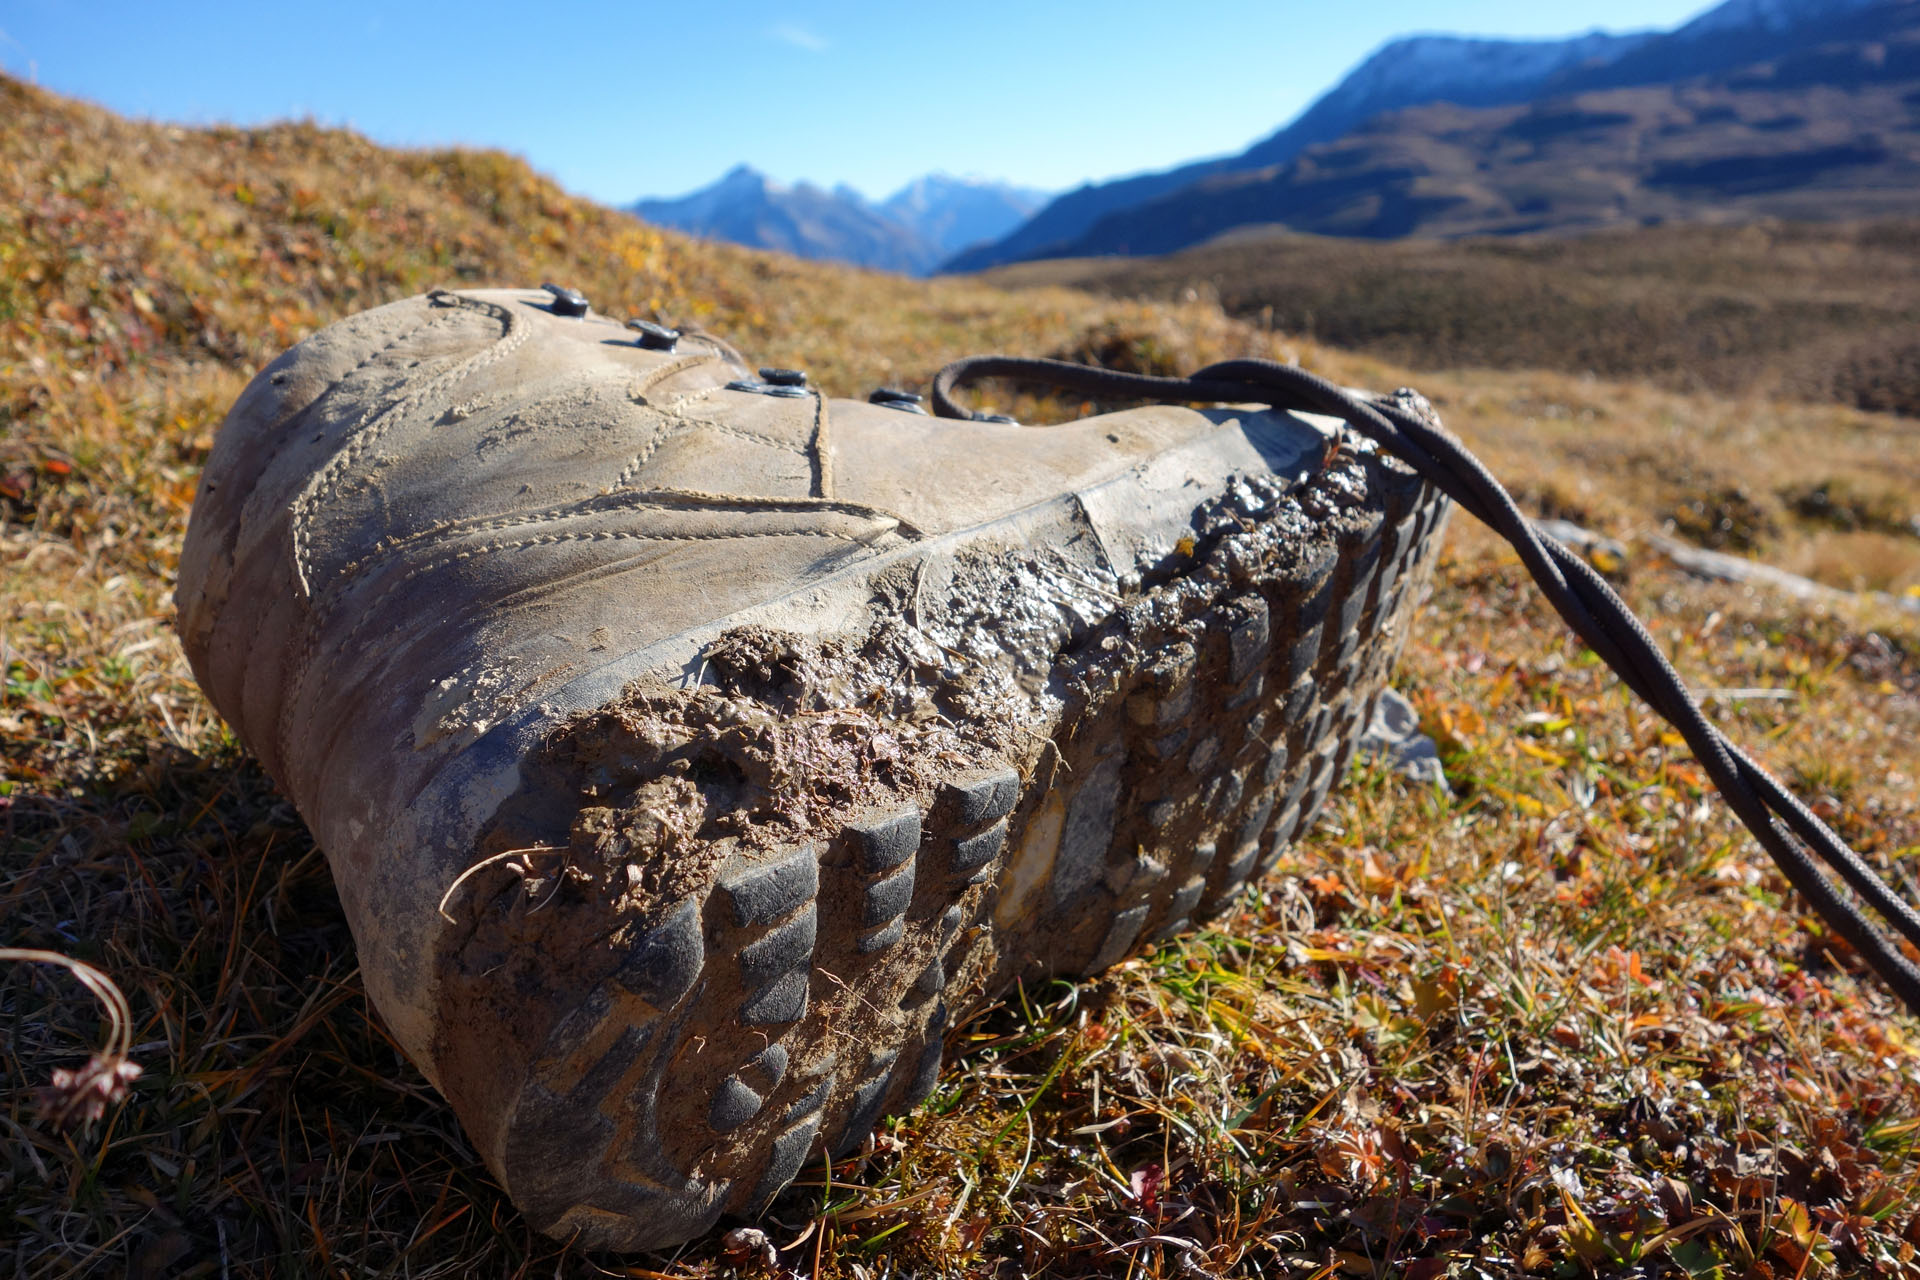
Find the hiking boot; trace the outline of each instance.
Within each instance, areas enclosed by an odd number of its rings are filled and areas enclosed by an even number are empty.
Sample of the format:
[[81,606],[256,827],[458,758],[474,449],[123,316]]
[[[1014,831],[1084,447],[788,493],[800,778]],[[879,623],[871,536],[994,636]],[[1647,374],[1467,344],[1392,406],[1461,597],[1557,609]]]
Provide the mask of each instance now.
[[448,1099],[489,1167],[538,1229],[592,1248],[665,1247],[762,1208],[815,1156],[856,1149],[883,1115],[913,1106],[936,1087],[946,1029],[1014,983],[1097,972],[1223,908],[1305,828],[1346,766],[1397,649],[1447,505],[1405,468],[1315,419],[1242,409],[1141,408],[1049,427],[933,419],[905,392],[828,400],[796,370],[753,370],[715,339],[602,319],[567,290],[434,292],[343,320],[281,356],[251,384],[226,421],[204,475],[181,564],[179,629],[201,685],[305,816],[332,864],[370,995],[402,1047]]

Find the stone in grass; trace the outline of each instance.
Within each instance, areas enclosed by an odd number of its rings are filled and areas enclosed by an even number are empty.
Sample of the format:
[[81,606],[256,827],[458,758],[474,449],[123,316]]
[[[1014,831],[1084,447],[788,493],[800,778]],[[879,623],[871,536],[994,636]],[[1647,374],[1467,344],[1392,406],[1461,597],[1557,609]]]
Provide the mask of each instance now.
[[1418,731],[1418,714],[1406,698],[1393,689],[1387,688],[1382,691],[1373,716],[1359,743],[1361,753],[1384,756],[1391,767],[1406,777],[1449,790],[1435,742]]

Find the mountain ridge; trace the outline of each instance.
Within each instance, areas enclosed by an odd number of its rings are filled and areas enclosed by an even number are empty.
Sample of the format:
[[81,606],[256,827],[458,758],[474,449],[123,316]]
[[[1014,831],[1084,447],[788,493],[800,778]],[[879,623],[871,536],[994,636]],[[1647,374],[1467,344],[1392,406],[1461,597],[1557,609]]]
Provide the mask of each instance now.
[[[1815,64],[1804,56],[1810,44],[1851,42],[1867,50],[1920,12],[1917,0],[1728,0],[1671,31],[1610,36],[1601,32],[1549,42],[1506,42],[1417,36],[1391,42],[1364,61],[1285,128],[1240,154],[1067,194],[1001,241],[956,255],[942,270],[968,271],[999,263],[1048,257],[1167,252],[1201,242],[1238,224],[1274,222],[1317,234],[1411,235],[1428,224],[1428,213],[1451,199],[1411,188],[1456,180],[1495,156],[1453,157],[1440,172],[1409,151],[1445,147],[1446,129],[1475,127],[1453,108],[1490,109],[1565,100],[1587,92],[1663,86],[1783,61],[1809,71]],[[1304,214],[1283,199],[1256,200],[1255,189],[1291,181],[1297,186],[1324,185],[1328,165],[1345,165],[1352,200],[1374,199],[1395,209],[1370,221]],[[1402,154],[1353,167],[1366,142],[1412,121]],[[1437,234],[1533,230],[1580,219],[1515,217]],[[1457,58],[1473,59],[1480,44],[1508,59],[1505,76],[1465,75]],[[1375,86],[1395,83],[1402,104],[1332,128],[1386,101]],[[1424,61],[1438,61],[1439,72],[1424,78],[1404,74]],[[1684,216],[1684,209],[1666,206],[1641,211],[1647,217]],[[1816,132],[1845,132],[1830,111]],[[1826,137],[1806,149],[1816,161],[1822,148],[1844,145]],[[1890,211],[1875,205],[1850,212],[1872,217]],[[1579,108],[1554,108],[1532,124],[1563,115]],[[1404,113],[1425,108],[1438,112],[1420,120]],[[1777,156],[1778,147],[1762,146],[1759,152],[1729,153]],[[1756,87],[1729,80],[1728,91]],[[1416,138],[1428,125],[1438,133]]]
[[1675,84],[1604,88],[1489,109],[1437,103],[1378,116],[1340,139],[1308,149],[1286,165],[1222,175],[1113,214],[1049,256],[1141,255],[1179,251],[1246,225],[1271,224],[1313,234],[1385,238],[1586,230],[1633,223],[1700,219],[1886,217],[1920,212],[1920,4],[1863,7],[1826,45],[1786,36],[1799,48],[1789,56]]
[[1046,200],[1045,193],[1012,185],[934,172],[918,177],[878,204],[844,182],[827,191],[810,183],[779,184],[746,164],[738,164],[713,183],[681,197],[640,199],[625,208],[642,219],[672,229],[755,248],[775,249],[816,261],[836,261],[912,275],[927,274],[942,261],[968,245],[1004,234]]
[[[1232,156],[1200,160],[1171,169],[1089,184],[1065,193],[1004,239],[956,255],[941,266],[943,271],[964,272],[1034,256],[1055,256],[1045,251],[1067,246],[1107,215],[1219,176],[1282,164],[1313,144],[1335,140],[1374,115],[1452,94],[1486,106],[1517,100],[1553,77],[1592,59],[1624,53],[1653,34],[1589,32],[1556,40],[1542,41],[1428,34],[1399,37],[1379,47],[1289,123]],[[1426,75],[1418,84],[1402,84],[1390,71],[1425,63]]]

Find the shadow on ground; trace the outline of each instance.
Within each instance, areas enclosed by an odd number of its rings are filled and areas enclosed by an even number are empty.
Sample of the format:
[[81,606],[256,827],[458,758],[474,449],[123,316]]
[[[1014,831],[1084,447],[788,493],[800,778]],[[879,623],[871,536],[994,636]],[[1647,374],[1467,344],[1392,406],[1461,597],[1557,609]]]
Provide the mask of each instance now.
[[[0,800],[0,911],[11,944],[60,951],[99,966],[120,984],[134,1009],[134,1057],[145,1069],[126,1103],[86,1133],[51,1133],[38,1118],[33,1089],[101,1043],[100,1010],[59,970],[18,965],[0,974],[0,1072],[9,1083],[0,1169],[0,1202],[21,1276],[123,1273],[135,1276],[322,1272],[337,1252],[407,1272],[432,1234],[472,1232],[461,1256],[498,1252],[501,1275],[554,1249],[526,1232],[466,1145],[450,1112],[391,1042],[366,1002],[329,868],[298,817],[254,763],[232,748],[206,759],[174,747],[157,747],[128,773],[60,795],[19,790]],[[50,1182],[67,1187],[63,1212],[33,1187]]]

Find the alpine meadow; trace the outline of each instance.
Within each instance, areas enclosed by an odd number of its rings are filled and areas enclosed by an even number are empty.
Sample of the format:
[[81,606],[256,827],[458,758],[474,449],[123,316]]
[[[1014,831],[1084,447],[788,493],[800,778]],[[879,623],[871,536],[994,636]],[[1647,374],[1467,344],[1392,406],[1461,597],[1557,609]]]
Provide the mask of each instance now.
[[[1353,388],[1417,387],[1534,515],[1573,523],[1715,719],[1909,895],[1920,857],[1920,368],[1893,329],[1912,326],[1920,244],[1911,221],[1763,222],[1719,237],[1671,225],[1541,241],[1464,239],[1426,250],[1282,236],[1259,261],[1278,274],[1312,258],[1311,291],[1261,281],[1240,238],[1157,259],[1071,259],[919,280],[691,239],[573,196],[501,152],[393,149],[313,124],[193,129],[142,123],[0,77],[0,942],[90,964],[124,992],[133,1080],[90,1120],[62,1111],[55,1081],[107,1042],[107,1010],[57,965],[0,966],[0,1269],[17,1276],[771,1276],[1756,1277],[1920,1276],[1920,1026],[1763,856],[1679,741],[1542,603],[1508,545],[1456,513],[1393,679],[1438,749],[1444,787],[1364,753],[1275,869],[1216,918],[1088,981],[1026,987],[946,1032],[947,1063],[929,1100],[838,1162],[815,1158],[750,1233],[733,1222],[671,1255],[587,1255],[535,1232],[489,1177],[445,1102],[400,1052],[367,996],[331,872],[303,822],[199,692],[174,629],[172,593],[194,488],[226,409],[275,355],[336,319],[430,289],[565,283],[605,314],[712,333],[839,396],[927,386],[950,359],[998,351],[1170,376],[1239,355],[1291,362]],[[1034,424],[1112,407],[1000,383],[978,400]],[[1808,581],[1801,594],[1706,575],[1678,544],[1739,555]],[[1683,266],[1717,312],[1670,287]]]

